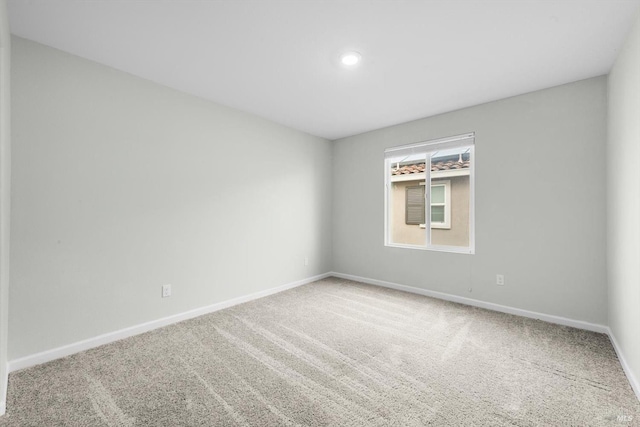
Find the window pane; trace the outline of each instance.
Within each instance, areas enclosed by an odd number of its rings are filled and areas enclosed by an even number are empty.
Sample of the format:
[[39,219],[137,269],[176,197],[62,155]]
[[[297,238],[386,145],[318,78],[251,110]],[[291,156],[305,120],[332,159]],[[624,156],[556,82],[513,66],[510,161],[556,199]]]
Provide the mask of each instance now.
[[471,162],[470,155],[471,151],[469,147],[458,147],[450,149],[441,150],[432,154],[431,159],[431,203],[442,203],[431,207],[431,245],[448,246],[465,247],[469,246],[470,218],[470,172]]
[[432,185],[431,188],[431,203],[434,204],[445,203],[445,187],[442,185]]
[[431,221],[434,222],[444,223],[445,219],[445,206],[431,206]]
[[426,245],[426,229],[420,225],[425,223],[425,177],[426,155],[422,154],[389,159],[389,163],[388,220],[388,234],[390,242],[396,244],[419,245]]
[[[473,166],[474,134],[471,133],[387,148],[385,148],[385,245],[423,247],[427,249],[474,253],[473,221],[474,210],[472,205],[474,176]],[[363,211],[364,216],[371,213]],[[425,198],[425,191],[430,195]]]

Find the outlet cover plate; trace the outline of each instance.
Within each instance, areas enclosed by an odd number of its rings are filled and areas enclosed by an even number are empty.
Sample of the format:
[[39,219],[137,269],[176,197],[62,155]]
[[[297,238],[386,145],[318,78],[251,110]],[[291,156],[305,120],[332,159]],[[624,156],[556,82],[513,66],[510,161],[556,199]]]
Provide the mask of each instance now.
[[171,286],[170,284],[166,284],[162,286],[162,296],[163,298],[172,296],[171,295]]

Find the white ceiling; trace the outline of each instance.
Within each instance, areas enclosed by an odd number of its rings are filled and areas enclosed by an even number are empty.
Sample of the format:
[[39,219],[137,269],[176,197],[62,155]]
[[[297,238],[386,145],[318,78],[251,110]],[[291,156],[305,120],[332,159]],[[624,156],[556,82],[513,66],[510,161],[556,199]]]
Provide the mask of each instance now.
[[[420,1],[296,0],[8,0],[12,33],[207,99],[262,116],[285,125],[331,140],[407,121],[608,73],[638,10],[640,0],[495,0],[426,0]],[[361,66],[349,71],[338,64],[338,56],[350,48],[362,53]]]

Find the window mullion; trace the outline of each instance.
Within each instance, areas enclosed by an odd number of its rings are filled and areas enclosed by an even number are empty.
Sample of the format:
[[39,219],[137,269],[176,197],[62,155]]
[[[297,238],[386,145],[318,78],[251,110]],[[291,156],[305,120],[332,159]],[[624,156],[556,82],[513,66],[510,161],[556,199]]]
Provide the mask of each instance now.
[[427,152],[425,162],[425,230],[426,234],[425,241],[425,247],[431,247],[431,158],[432,152]]
[[384,164],[385,170],[384,181],[385,201],[384,199],[385,209],[384,208],[385,245],[386,245],[392,242],[391,235],[390,217],[389,210],[392,205],[392,185],[389,174],[391,163],[390,159],[385,159]]

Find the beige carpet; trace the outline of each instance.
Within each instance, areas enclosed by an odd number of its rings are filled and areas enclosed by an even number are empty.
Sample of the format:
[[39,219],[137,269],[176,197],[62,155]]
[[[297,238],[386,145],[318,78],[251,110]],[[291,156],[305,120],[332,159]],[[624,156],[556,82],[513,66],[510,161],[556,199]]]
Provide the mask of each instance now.
[[9,380],[8,412],[0,421],[0,426],[279,426],[283,425],[336,426],[534,426],[639,425],[640,406],[631,389],[607,336],[367,285],[331,278],[12,374]]

